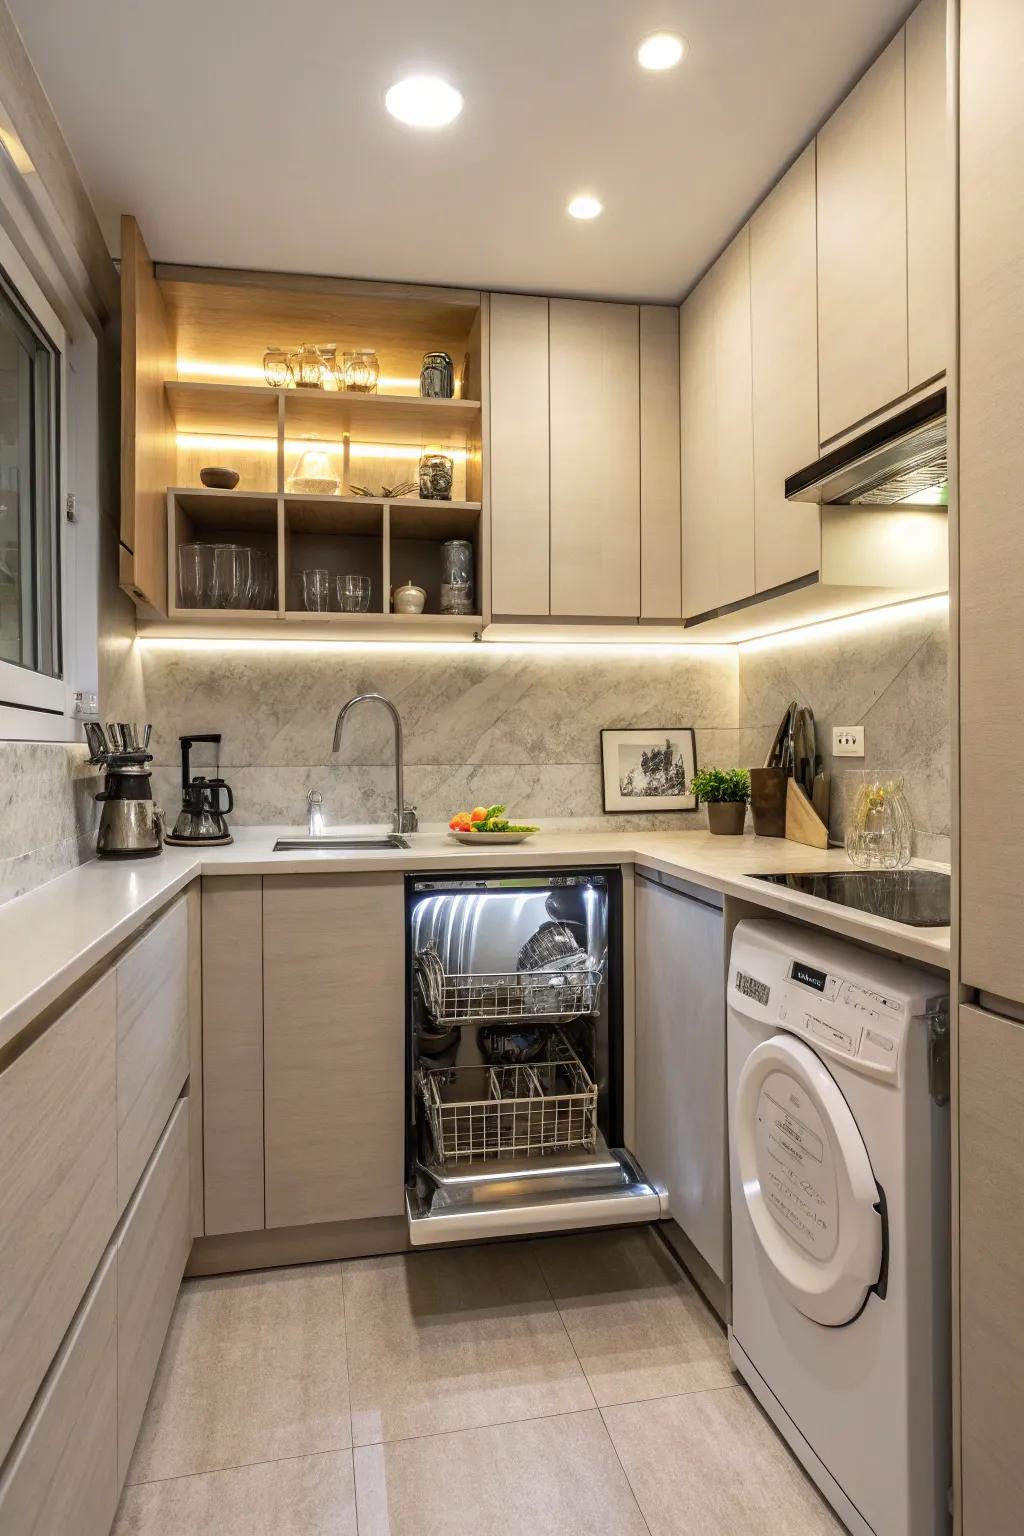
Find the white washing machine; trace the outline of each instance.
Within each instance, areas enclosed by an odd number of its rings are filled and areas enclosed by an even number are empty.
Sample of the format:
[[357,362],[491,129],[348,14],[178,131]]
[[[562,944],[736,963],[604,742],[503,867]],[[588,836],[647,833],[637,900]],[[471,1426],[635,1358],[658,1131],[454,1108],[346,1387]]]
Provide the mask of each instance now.
[[729,1127],[732,1203],[733,1292],[730,1348],[735,1365],[841,1519],[856,1536],[939,1536],[951,1527],[949,1140],[947,994],[941,977],[795,923],[766,918],[738,923],[732,942],[728,990]]

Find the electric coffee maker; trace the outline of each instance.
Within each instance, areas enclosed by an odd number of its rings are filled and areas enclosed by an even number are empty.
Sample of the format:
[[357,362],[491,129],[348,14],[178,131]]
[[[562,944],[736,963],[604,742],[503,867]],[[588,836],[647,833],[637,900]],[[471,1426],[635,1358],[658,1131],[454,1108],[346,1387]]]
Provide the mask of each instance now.
[[90,749],[90,762],[103,765],[105,770],[104,789],[94,797],[102,806],[97,836],[97,855],[106,858],[128,858],[153,856],[160,853],[163,829],[163,812],[153,804],[149,764],[153,758],[147,751],[152,727],[147,724],[141,734],[134,723],[108,723],[105,730],[101,724],[91,721],[84,725]]
[[[219,732],[180,737],[182,773],[182,808],[171,832],[164,835],[166,844],[182,846],[204,846],[230,844],[233,840],[225,817],[233,808],[233,796],[230,786],[217,774],[219,745],[222,739]],[[191,771],[191,751],[196,744],[211,744],[215,749],[214,775],[210,777],[199,775],[193,777]]]

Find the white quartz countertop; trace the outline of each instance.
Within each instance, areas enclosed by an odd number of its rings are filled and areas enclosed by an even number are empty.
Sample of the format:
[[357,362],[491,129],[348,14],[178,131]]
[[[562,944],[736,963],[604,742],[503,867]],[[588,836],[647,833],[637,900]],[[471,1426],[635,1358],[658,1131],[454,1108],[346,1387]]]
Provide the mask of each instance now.
[[[653,833],[543,832],[521,845],[466,847],[439,831],[414,834],[407,849],[348,852],[321,851],[273,854],[275,838],[297,832],[295,828],[237,828],[233,845],[199,850],[165,848],[159,857],[134,861],[92,861],[0,907],[0,1048],[135,932],[196,876],[354,873],[387,869],[414,871],[618,864],[650,868],[940,969],[949,969],[949,928],[915,928],[753,879],[757,874],[852,869],[842,850],[823,852],[781,839],[714,836],[706,832]],[[916,867],[948,868],[915,860]]]

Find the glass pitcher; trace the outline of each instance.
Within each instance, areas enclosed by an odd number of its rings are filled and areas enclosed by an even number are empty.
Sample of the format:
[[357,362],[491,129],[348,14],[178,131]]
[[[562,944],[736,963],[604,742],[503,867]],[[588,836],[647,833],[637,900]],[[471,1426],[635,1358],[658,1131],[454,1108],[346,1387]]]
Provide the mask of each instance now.
[[883,770],[862,770],[848,774],[847,823],[845,841],[846,852],[853,863],[863,868],[897,868],[906,865],[911,858],[913,835],[913,820],[904,791],[902,776]]

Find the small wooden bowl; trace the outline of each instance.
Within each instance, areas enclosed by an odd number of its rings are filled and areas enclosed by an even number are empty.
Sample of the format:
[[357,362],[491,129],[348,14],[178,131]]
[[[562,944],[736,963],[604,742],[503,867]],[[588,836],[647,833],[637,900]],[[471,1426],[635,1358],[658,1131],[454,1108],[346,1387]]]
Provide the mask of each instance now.
[[238,472],[226,467],[205,467],[200,470],[200,480],[205,487],[232,490],[237,486],[240,476]]

